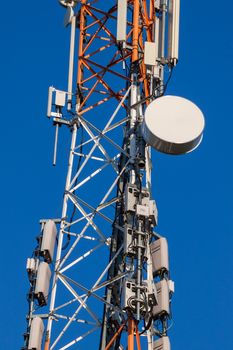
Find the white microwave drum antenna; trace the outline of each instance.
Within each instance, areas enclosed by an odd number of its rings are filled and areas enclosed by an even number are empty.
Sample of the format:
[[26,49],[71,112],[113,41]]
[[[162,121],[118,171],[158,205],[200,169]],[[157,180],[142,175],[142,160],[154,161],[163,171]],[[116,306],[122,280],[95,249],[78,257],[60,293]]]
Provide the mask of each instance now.
[[146,109],[145,113],[145,117],[143,125],[143,137],[148,144],[160,152],[169,154],[178,155],[190,152],[197,148],[202,139],[205,122],[203,114],[199,108],[192,102],[184,98],[176,96],[171,96],[167,95],[159,98],[150,103]]

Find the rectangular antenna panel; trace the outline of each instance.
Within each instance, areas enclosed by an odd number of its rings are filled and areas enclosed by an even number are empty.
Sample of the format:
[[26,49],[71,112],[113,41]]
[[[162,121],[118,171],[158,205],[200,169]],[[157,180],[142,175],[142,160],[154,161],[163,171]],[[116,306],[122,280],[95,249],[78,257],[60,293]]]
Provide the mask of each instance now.
[[41,262],[39,266],[38,271],[36,283],[35,292],[35,296],[37,299],[39,303],[39,305],[46,305],[47,303],[49,287],[51,275],[51,273],[49,265],[45,262]]
[[56,90],[55,93],[55,105],[59,107],[64,107],[66,102],[66,92],[60,90]]
[[42,340],[44,329],[44,325],[42,319],[39,317],[34,317],[32,321],[31,326],[29,340],[28,350],[41,350],[42,344]]
[[163,337],[155,341],[153,345],[153,350],[170,350],[171,348],[170,346],[170,342],[169,337],[165,336],[166,337]]
[[144,63],[147,65],[151,66],[155,66],[157,64],[156,59],[157,61],[158,57],[156,57],[156,44],[153,42],[145,42],[144,59]]
[[175,66],[178,61],[179,51],[179,27],[180,7],[180,0],[170,0],[169,3],[169,19],[168,40],[168,54],[169,58],[173,63]]
[[162,237],[150,243],[150,245],[152,260],[153,274],[156,275],[163,271],[169,271],[169,267],[168,248],[168,244],[166,238]]
[[57,232],[56,226],[53,220],[48,220],[45,224],[43,232],[43,235],[41,247],[41,253],[44,258],[46,262],[51,263],[53,258],[54,250],[54,248]]
[[127,0],[118,0],[117,20],[117,41],[120,42],[126,42],[127,21]]
[[[161,54],[161,39],[160,41],[161,35],[161,17],[156,17],[155,26],[155,48],[156,64],[154,67],[154,71],[153,73],[155,78],[159,80],[161,77],[161,68],[159,62],[156,61],[162,59]],[[158,8],[160,8],[160,0],[159,3]]]
[[53,87],[49,87],[48,94],[48,100],[47,113],[47,117],[51,117],[52,107],[53,91],[55,91],[55,89]]
[[137,194],[137,189],[134,185],[128,184],[127,184],[125,192],[125,209],[127,212],[130,211],[135,212],[136,208]]
[[153,307],[153,317],[156,319],[160,317],[161,315],[165,314],[169,315],[170,314],[169,301],[170,303],[169,296],[169,289],[167,281],[164,279],[157,283],[156,282],[157,297],[158,305],[157,305]]
[[149,203],[149,217],[152,222],[152,223],[155,227],[158,223],[158,212],[155,200],[150,200]]

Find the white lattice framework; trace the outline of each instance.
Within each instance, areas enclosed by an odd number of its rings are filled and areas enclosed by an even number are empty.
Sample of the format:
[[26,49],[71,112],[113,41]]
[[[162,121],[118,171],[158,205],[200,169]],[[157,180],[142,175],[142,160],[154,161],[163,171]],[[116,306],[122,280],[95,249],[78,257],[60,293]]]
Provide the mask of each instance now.
[[[154,41],[154,25],[157,14],[153,0],[129,0],[128,5],[133,17],[138,5],[138,39],[133,36],[133,21],[128,21],[127,36],[129,47],[123,50],[117,44],[115,35],[117,3],[112,0],[107,4],[101,0],[88,2],[83,0],[77,15],[72,17],[71,44],[74,40],[74,29],[77,20],[80,34],[79,41],[77,93],[72,93],[72,80],[74,63],[71,49],[70,72],[68,91],[68,107],[73,102],[74,108],[54,119],[57,124],[64,120],[72,132],[67,175],[65,187],[61,220],[53,269],[54,273],[49,296],[49,308],[46,313],[33,312],[47,321],[47,330],[45,344],[45,350],[62,350],[70,348],[83,349],[87,347],[95,349],[98,347],[103,320],[103,305],[115,311],[121,321],[124,321],[125,313],[120,306],[106,300],[106,287],[127,276],[132,276],[133,268],[126,268],[123,261],[124,268],[109,280],[108,275],[110,269],[117,259],[124,259],[122,252],[123,246],[118,247],[113,256],[109,259],[112,242],[112,233],[115,228],[123,233],[125,228],[117,223],[116,206],[124,201],[124,193],[119,184],[125,176],[131,177],[131,182],[135,182],[135,174],[132,165],[135,161],[136,147],[135,135],[138,121],[142,120],[146,103],[153,99],[151,74],[147,75],[143,58],[144,40]],[[151,170],[150,147],[145,147],[145,168],[140,170],[142,186],[151,191]],[[147,260],[143,275],[149,286],[153,280],[148,233]],[[153,325],[141,335],[146,341],[148,350],[153,349]],[[160,69],[161,79],[153,89],[157,94],[163,83],[163,65]],[[137,40],[137,49],[139,57],[136,61],[137,67],[133,58],[135,47],[134,40]],[[126,341],[122,335],[122,345]],[[147,7],[151,9],[147,14]],[[120,299],[122,295],[115,295]],[[93,46],[94,41],[98,42]]]

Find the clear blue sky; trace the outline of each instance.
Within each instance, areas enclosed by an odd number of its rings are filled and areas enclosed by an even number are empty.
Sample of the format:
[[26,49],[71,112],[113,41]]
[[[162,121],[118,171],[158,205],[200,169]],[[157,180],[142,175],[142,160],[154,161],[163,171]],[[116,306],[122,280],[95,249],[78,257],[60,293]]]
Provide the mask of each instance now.
[[[154,190],[159,210],[159,232],[168,237],[170,250],[170,261],[172,276],[176,283],[176,291],[173,301],[174,326],[170,332],[173,350],[229,350],[233,348],[232,326],[233,316],[233,232],[232,228],[233,210],[233,176],[232,137],[233,129],[232,66],[233,56],[232,1],[228,0],[222,3],[216,0],[200,1],[182,1],[180,51],[180,61],[169,86],[168,93],[184,96],[198,104],[206,115],[206,127],[204,140],[200,148],[192,154],[176,158],[153,153],[154,177]],[[59,217],[67,162],[65,141],[60,147],[58,166],[54,169],[52,164],[53,129],[45,116],[48,86],[52,84],[64,89],[66,84],[68,53],[68,31],[63,28],[63,11],[56,1],[26,1],[2,2],[0,27],[1,39],[0,69],[1,89],[1,170],[0,174],[1,182],[1,310],[0,327],[1,349],[18,350],[23,343],[21,335],[25,330],[25,315],[27,310],[26,295],[28,284],[25,266],[26,258],[31,255],[35,237],[39,231],[38,220],[43,217]]]

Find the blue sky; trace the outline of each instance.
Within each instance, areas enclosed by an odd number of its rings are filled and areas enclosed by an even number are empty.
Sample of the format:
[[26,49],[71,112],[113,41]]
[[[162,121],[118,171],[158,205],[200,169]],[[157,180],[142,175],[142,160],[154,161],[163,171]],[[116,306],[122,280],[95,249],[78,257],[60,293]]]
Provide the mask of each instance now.
[[[171,274],[177,285],[173,301],[174,326],[170,332],[173,350],[233,349],[232,331],[233,309],[233,268],[232,249],[233,243],[232,226],[233,194],[232,135],[233,129],[232,68],[233,52],[232,33],[232,1],[226,0],[222,9],[218,0],[199,3],[192,1],[181,1],[180,63],[175,70],[167,92],[191,99],[202,109],[206,117],[206,127],[203,142],[196,152],[185,156],[174,157],[153,153],[153,176],[154,195],[159,209],[159,232],[169,239]],[[0,72],[1,86],[1,193],[1,284],[2,316],[0,322],[1,345],[5,349],[18,349],[23,343],[21,335],[25,330],[26,296],[28,288],[25,261],[30,256],[35,243],[34,237],[39,233],[39,219],[45,217],[56,217],[60,215],[67,160],[67,140],[60,144],[57,168],[52,168],[53,128],[45,116],[48,86],[52,84],[64,89],[66,85],[68,54],[68,31],[63,28],[63,11],[56,1],[26,2],[14,1],[11,9],[6,2],[2,3]]]

